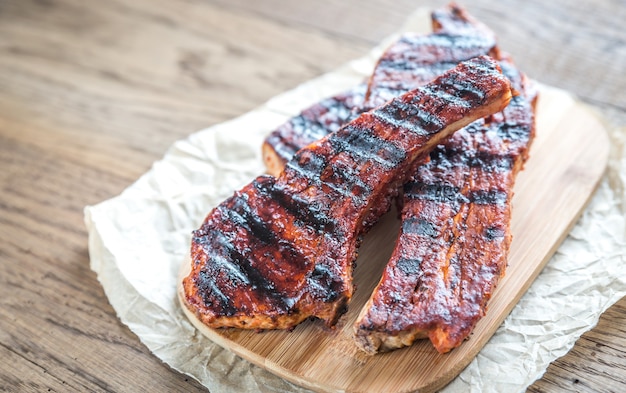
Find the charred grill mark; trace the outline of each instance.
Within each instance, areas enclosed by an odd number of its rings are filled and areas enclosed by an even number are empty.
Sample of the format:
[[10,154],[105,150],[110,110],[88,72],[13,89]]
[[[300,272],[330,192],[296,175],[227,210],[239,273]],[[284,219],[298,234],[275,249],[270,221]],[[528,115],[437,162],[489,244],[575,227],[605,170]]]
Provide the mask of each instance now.
[[[268,221],[260,216],[249,203],[249,198],[248,194],[236,194],[231,200],[229,206],[221,205],[217,207],[223,217],[227,217],[236,226],[245,229],[249,237],[249,243],[254,244],[259,241],[266,247],[277,251],[282,255],[284,260],[291,261],[295,263],[304,263],[305,258],[291,243],[283,241],[273,228],[268,225]],[[267,207],[273,202],[268,201]],[[260,249],[261,245],[256,247]]]
[[276,235],[251,207],[249,204],[249,198],[247,194],[237,194],[232,198],[230,206],[221,205],[217,208],[224,216],[229,218],[232,222],[241,227],[245,228],[250,235],[266,244],[271,244],[276,242]]
[[444,166],[448,169],[455,167],[461,167],[476,168],[488,173],[495,172],[505,172],[512,169],[516,158],[514,154],[494,154],[487,152],[476,151],[475,149],[469,150],[463,146],[446,145],[446,146],[440,146],[431,152],[430,156],[431,160],[429,165],[433,167]]
[[406,275],[415,275],[420,273],[422,260],[419,258],[399,258],[396,263],[396,267]]
[[365,91],[365,85],[359,85],[358,87],[345,93],[339,95],[322,101],[321,104],[326,110],[325,116],[322,116],[320,122],[322,126],[327,126],[329,122],[330,122],[339,126],[348,121],[355,116],[353,108],[361,102],[362,102]]
[[301,138],[307,140],[314,141],[321,138],[327,134],[326,126],[313,118],[306,117],[301,115],[293,118],[290,124],[294,131],[298,133]]
[[495,155],[486,153],[482,154],[480,153],[475,156],[468,159],[468,164],[471,168],[475,168],[480,169],[486,172],[505,172],[510,170],[513,168],[515,157],[511,155]]
[[313,294],[320,298],[325,302],[333,302],[337,300],[343,288],[343,286],[340,278],[333,274],[331,270],[327,266],[319,264],[315,266],[314,270],[311,273],[307,280],[307,282],[311,285]]
[[360,206],[365,203],[373,191],[372,186],[362,179],[362,175],[354,167],[338,161],[332,167],[332,173],[326,177],[325,184],[332,185],[333,189],[341,188],[352,201],[355,206]]
[[456,75],[451,75],[442,81],[441,85],[434,88],[428,88],[429,93],[448,101],[450,101],[458,105],[467,107],[480,104],[485,98],[485,91],[468,80]]
[[504,229],[495,226],[491,226],[487,228],[486,228],[484,232],[484,237],[489,241],[495,240],[498,239],[502,239],[505,237],[506,233]]
[[339,162],[333,162],[329,165],[324,157],[313,152],[304,150],[298,158],[287,163],[287,167],[300,174],[303,178],[307,179],[308,183],[319,187],[326,188],[344,197],[351,198],[356,206],[363,203],[372,190],[362,179],[360,179],[353,166],[338,166]]
[[317,233],[322,233],[326,232],[335,233],[338,229],[335,220],[327,213],[327,207],[315,201],[307,200],[295,193],[289,192],[279,187],[274,182],[254,180],[253,184],[260,194],[272,199],[281,207],[303,225],[311,228]]
[[222,292],[209,272],[205,270],[200,270],[196,280],[197,289],[204,303],[210,307],[217,308],[223,314],[227,316],[232,316],[236,314],[237,310],[232,303],[229,297]]
[[258,294],[260,298],[266,299],[279,310],[286,311],[290,308],[291,302],[289,298],[280,293],[276,285],[262,274],[262,270],[251,265],[249,257],[240,252],[232,241],[219,230],[208,228],[205,235],[200,238],[195,238],[194,241],[206,248],[214,250],[208,256],[211,260],[209,271],[202,270],[203,274],[199,276],[204,278],[198,285],[200,291],[204,292],[203,288],[209,290],[219,296],[220,300],[223,296],[229,301],[226,305],[221,299],[220,304],[224,310],[233,315],[236,309],[226,295],[216,286],[217,278],[221,271],[230,282],[224,283],[223,287],[233,286],[240,288],[234,290],[240,290],[247,287]]
[[[431,161],[425,165],[436,167],[441,167],[443,166],[448,167],[451,165],[451,161],[455,161],[449,158],[450,153],[454,150],[444,147],[443,145],[439,145],[434,149],[432,150],[429,156]],[[460,157],[461,157],[467,154],[465,149],[460,149],[454,152]]]
[[461,192],[460,188],[449,185],[439,184],[428,184],[420,182],[411,182],[404,185],[404,197],[407,199],[417,199],[428,200],[437,202],[456,203],[468,203],[469,201]]
[[[380,60],[377,66],[387,72],[391,71],[405,74],[412,79],[421,80],[428,78],[432,78],[437,75],[441,74],[459,64],[455,61],[443,61],[432,64],[429,64],[428,68],[424,68],[424,62],[419,62],[420,59],[404,58],[394,58],[388,57]],[[379,83],[384,83],[388,81],[382,79]],[[379,72],[383,70],[376,70]]]
[[[442,101],[450,102],[460,106],[470,107],[472,104],[466,101],[463,101],[463,97],[458,94],[459,92],[452,90],[452,87],[447,89],[439,89],[428,91],[432,96],[437,98]],[[447,85],[450,86],[452,85]]]
[[400,42],[413,47],[432,47],[431,51],[426,51],[426,53],[445,53],[445,51],[451,52],[456,56],[451,56],[451,60],[458,60],[457,62],[463,61],[477,56],[486,54],[494,44],[493,40],[481,35],[476,34],[470,35],[462,35],[444,32],[439,32],[428,35],[406,35],[400,38]]
[[480,205],[499,205],[501,206],[507,203],[508,197],[508,193],[504,191],[498,190],[475,190],[477,191],[472,191],[468,197],[471,202]]
[[395,127],[400,127],[421,136],[426,136],[438,132],[442,126],[442,120],[434,114],[421,110],[415,105],[403,102],[396,98],[393,105],[383,107],[372,112],[374,116],[384,123],[391,125]]
[[287,166],[298,172],[308,180],[313,181],[319,177],[328,165],[328,158],[311,150],[304,150],[294,155],[294,159],[287,163]]
[[338,129],[343,125],[358,115],[358,109],[363,102],[366,88],[364,83],[354,88],[324,100],[306,109],[279,127],[268,136],[266,141],[283,161],[287,162],[299,150],[310,143],[315,141]]
[[528,126],[524,124],[520,124],[516,122],[509,123],[505,122],[498,125],[497,132],[499,137],[505,140],[509,140],[513,141],[524,140],[528,139],[529,134],[529,130]]
[[406,157],[406,152],[391,142],[383,139],[376,135],[369,128],[359,127],[349,123],[343,130],[345,132],[331,134],[328,140],[335,152],[346,152],[357,162],[364,162],[370,160],[374,161],[388,169],[395,167]]
[[429,184],[415,181],[405,184],[404,195],[409,200],[413,199],[426,200],[445,203],[472,203],[480,205],[503,205],[507,202],[508,196],[508,192],[496,189],[490,190],[475,190],[467,192],[465,196],[461,188],[445,184]]
[[413,234],[421,236],[433,238],[437,238],[441,233],[440,229],[438,225],[423,218],[417,217],[408,217],[402,221],[402,234]]

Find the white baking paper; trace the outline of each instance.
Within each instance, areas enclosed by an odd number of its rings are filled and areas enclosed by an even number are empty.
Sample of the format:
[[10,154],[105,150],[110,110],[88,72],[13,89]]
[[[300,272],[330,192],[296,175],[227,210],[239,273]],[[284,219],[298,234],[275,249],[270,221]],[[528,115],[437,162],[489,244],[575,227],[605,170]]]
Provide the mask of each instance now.
[[[379,54],[394,37],[390,38],[365,57],[278,96],[256,110],[235,119],[200,131],[174,144],[160,161],[119,196],[85,209],[85,220],[89,233],[89,249],[91,265],[119,317],[156,356],[176,370],[196,378],[212,392],[302,392],[307,391],[283,380],[221,348],[197,332],[184,316],[176,298],[177,277],[180,265],[189,252],[191,231],[197,228],[211,208],[264,171],[260,150],[263,139],[271,130],[312,103],[356,85],[369,75]],[[601,313],[626,294],[626,221],[624,217],[626,168],[625,130],[611,130],[613,149],[608,173],[582,217],[551,260],[490,341],[465,370],[445,388],[446,392],[506,392],[522,391],[544,373],[550,362],[567,353],[581,334],[595,326]],[[428,11],[420,10],[409,19],[405,30],[429,31]]]

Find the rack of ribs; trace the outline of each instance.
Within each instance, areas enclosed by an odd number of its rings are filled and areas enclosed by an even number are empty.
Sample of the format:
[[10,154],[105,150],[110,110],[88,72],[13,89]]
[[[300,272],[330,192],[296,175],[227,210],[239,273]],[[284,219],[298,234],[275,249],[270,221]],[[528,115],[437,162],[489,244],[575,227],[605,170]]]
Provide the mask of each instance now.
[[[370,354],[411,344],[415,339],[431,335],[439,352],[445,352],[458,345],[468,336],[478,319],[484,314],[487,302],[504,269],[510,241],[510,199],[515,177],[528,155],[528,150],[534,135],[534,106],[536,94],[529,82],[514,66],[509,57],[498,50],[494,33],[458,6],[452,5],[432,12],[433,34],[426,36],[406,34],[383,54],[370,78],[367,91],[361,107],[351,108],[353,114],[374,106],[392,96],[421,85],[468,56],[487,53],[501,60],[504,71],[520,94],[504,112],[485,121],[478,122],[458,132],[447,142],[432,153],[430,163],[418,169],[416,180],[406,186],[403,201],[402,225],[403,231],[399,238],[394,255],[387,268],[389,272],[362,312],[355,327],[358,344]],[[404,278],[401,274],[397,284],[391,276],[391,270],[414,268],[413,276],[429,274],[419,269],[428,269],[427,265],[417,264],[416,242],[440,251],[450,247],[451,236],[461,237],[467,250],[485,247],[484,239],[478,237],[468,238],[464,228],[478,225],[488,228],[489,248],[483,253],[466,254],[460,261],[459,240],[455,247],[457,254],[446,255],[440,262],[445,264],[447,257],[454,257],[464,271],[465,286],[474,286],[473,302],[442,304],[442,293],[436,293],[436,287],[421,286],[421,308],[429,311],[430,328],[426,329],[424,314],[415,324],[422,324],[418,334],[407,318],[402,318],[405,311],[402,301],[394,310],[388,308],[385,315],[376,315],[375,302],[394,303],[394,299],[386,299],[384,291],[390,296],[401,296],[392,290],[394,286],[402,288]],[[440,225],[422,206],[425,199],[450,195],[457,188],[476,197],[462,206],[473,213],[464,215],[458,212],[456,226]],[[273,147],[277,140],[292,141],[297,129],[287,126],[282,131],[272,133],[264,145],[264,156],[273,158],[279,165],[267,169],[276,174],[282,169],[280,162],[289,159],[289,154],[275,154]],[[499,194],[480,189],[480,184],[486,185],[495,181],[501,181]],[[482,264],[486,266],[480,269],[491,269],[491,273],[472,278],[473,270]],[[499,195],[499,207],[489,206],[489,196]],[[449,326],[447,332],[434,326],[447,318]],[[430,202],[432,206],[451,209],[442,202]],[[402,295],[416,297],[406,287]],[[383,318],[386,325],[397,324],[393,330],[382,324]],[[292,144],[293,151],[305,145]],[[441,242],[444,235],[448,237],[449,243]],[[488,214],[478,217],[478,210]],[[461,314],[460,306],[467,310]],[[458,221],[463,216],[464,222]]]
[[213,209],[192,236],[191,255],[191,272],[183,280],[183,303],[201,322],[210,327],[235,327],[253,329],[290,329],[309,317],[317,317],[332,327],[345,310],[353,292],[352,270],[360,237],[388,210],[401,185],[414,173],[417,164],[424,161],[432,149],[455,131],[476,120],[500,111],[508,104],[512,96],[509,82],[493,59],[483,56],[462,63],[426,85],[395,98],[377,109],[363,113],[338,130],[298,151],[278,177],[261,176]]
[[[535,132],[534,111],[536,92],[525,76],[516,69],[511,59],[495,46],[495,35],[485,26],[475,20],[462,9],[455,5],[433,12],[433,29],[439,33],[479,36],[494,44],[489,53],[499,58],[504,74],[511,80],[512,86],[518,93],[501,113],[476,122],[458,132],[432,152],[430,161],[417,169],[413,179],[404,186],[401,230],[392,255],[377,286],[354,324],[357,345],[370,354],[411,345],[415,340],[428,337],[438,352],[447,353],[468,338],[479,319],[485,314],[488,301],[505,270],[510,242],[511,199],[516,176],[526,159]],[[411,79],[410,85],[421,82],[419,77]]]
[[417,169],[413,180],[405,184],[404,189],[401,230],[392,255],[378,284],[354,325],[357,344],[369,354],[411,345],[415,340],[428,337],[439,352],[444,353],[458,346],[469,336],[479,319],[484,316],[488,300],[505,270],[510,241],[511,200],[515,178],[528,155],[528,149],[534,134],[534,91],[510,61],[503,59],[500,63],[505,74],[519,93],[502,112],[473,123],[458,132],[432,152],[430,161]]

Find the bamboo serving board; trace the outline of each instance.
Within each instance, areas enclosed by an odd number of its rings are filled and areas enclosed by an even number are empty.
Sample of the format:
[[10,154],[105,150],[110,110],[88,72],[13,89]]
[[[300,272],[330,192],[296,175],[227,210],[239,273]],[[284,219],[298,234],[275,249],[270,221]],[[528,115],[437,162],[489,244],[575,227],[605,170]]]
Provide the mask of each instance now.
[[[347,312],[334,330],[328,329],[319,321],[305,321],[291,332],[281,331],[254,332],[236,329],[210,329],[201,324],[183,307],[188,317],[201,332],[223,347],[293,383],[318,391],[375,392],[432,392],[445,386],[474,358],[510,312],[556,250],[582,212],[604,173],[609,153],[609,141],[604,127],[597,118],[563,91],[542,86],[537,109],[537,135],[530,152],[530,158],[517,180],[513,202],[512,232],[513,237],[506,274],[500,282],[489,304],[487,314],[477,325],[469,339],[458,348],[445,355],[438,354],[428,340],[423,340],[410,347],[387,353],[370,356],[360,351],[353,342],[352,325],[376,284],[391,253],[399,227],[395,212],[386,215],[367,235],[359,252],[354,278],[357,289]],[[189,270],[189,263],[185,262],[181,274]]]

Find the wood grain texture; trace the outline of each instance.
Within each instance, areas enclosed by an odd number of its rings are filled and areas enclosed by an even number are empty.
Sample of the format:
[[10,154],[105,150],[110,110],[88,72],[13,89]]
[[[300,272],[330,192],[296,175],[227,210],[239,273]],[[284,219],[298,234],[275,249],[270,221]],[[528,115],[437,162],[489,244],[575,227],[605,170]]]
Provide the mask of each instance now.
[[[624,375],[626,375],[626,363],[624,353],[626,349],[624,342],[626,335],[626,305],[623,299],[607,311],[603,315],[596,327],[582,336],[569,354],[551,364],[543,378],[539,380],[529,388],[529,392],[573,391],[582,392],[621,392],[624,388]],[[581,362],[580,359],[593,359],[593,362]]]
[[[173,142],[197,130],[242,114],[277,94],[359,56],[396,29],[417,6],[441,6],[442,1],[374,0],[333,2],[329,0],[204,1],[196,0],[153,0],[84,2],[77,0],[1,0],[0,5],[0,314],[0,391],[206,391],[202,386],[162,365],[116,317],[88,264],[86,231],[82,219],[82,208],[118,194],[159,159]],[[539,81],[573,92],[617,126],[626,124],[626,79],[622,76],[626,58],[626,8],[620,0],[546,1],[535,0],[464,1],[471,12],[496,30],[502,47],[513,54],[523,70]],[[554,363],[531,391],[626,391],[625,298],[604,314],[597,328],[583,336],[568,355]]]

